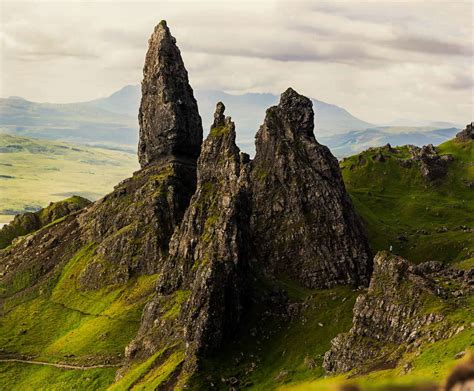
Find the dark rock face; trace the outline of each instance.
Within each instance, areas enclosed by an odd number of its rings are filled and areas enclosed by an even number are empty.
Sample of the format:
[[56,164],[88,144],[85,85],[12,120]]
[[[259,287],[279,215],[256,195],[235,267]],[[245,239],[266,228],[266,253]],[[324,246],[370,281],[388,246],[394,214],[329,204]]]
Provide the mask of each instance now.
[[311,101],[290,88],[282,94],[279,105],[268,109],[265,120],[256,137],[256,155],[252,165],[251,179],[252,197],[252,216],[251,221],[253,256],[268,270],[276,274],[285,274],[310,288],[331,286],[337,284],[367,284],[371,271],[371,256],[366,237],[344,186],[338,163],[327,147],[320,145],[313,136],[314,116]]
[[474,139],[474,124],[472,121],[470,124],[466,125],[466,128],[460,132],[456,134],[456,140],[463,142],[465,142],[470,141]]
[[[139,334],[127,350],[128,357],[153,353],[164,339],[185,342],[186,348],[185,371],[190,372],[197,368],[199,357],[220,346],[225,337],[233,332],[239,323],[244,305],[248,249],[248,199],[245,187],[247,166],[241,161],[238,147],[236,146],[234,125],[229,118],[223,119],[224,106],[219,102],[216,112],[216,119],[208,137],[204,143],[198,163],[198,175],[197,188],[181,224],[172,237],[170,243],[169,257],[165,262],[157,286],[158,297],[146,306]],[[185,296],[173,318],[165,316],[164,305],[177,295]]]
[[453,161],[453,157],[450,155],[439,155],[435,147],[431,144],[421,147],[410,146],[410,151],[412,155],[412,161],[419,163],[421,174],[426,180],[432,182],[444,178],[448,171],[448,166],[449,162]]
[[158,160],[162,157],[171,155],[183,158],[197,159],[202,141],[202,125],[193,91],[189,83],[187,73],[174,37],[173,38],[164,20],[156,26],[150,39],[143,72],[144,76],[142,84],[142,98],[139,112],[140,138],[138,150],[139,161],[142,167]]
[[426,311],[427,305],[434,302],[442,303],[453,292],[448,292],[434,281],[444,279],[450,283],[454,281],[465,289],[467,294],[473,290],[470,284],[472,277],[466,272],[448,268],[437,262],[429,262],[418,265],[412,265],[402,258],[385,252],[377,253],[374,262],[374,270],[368,291],[358,297],[354,308],[353,325],[348,333],[338,335],[331,343],[331,349],[325,354],[323,366],[328,373],[337,373],[349,371],[354,369],[358,372],[363,372],[396,362],[405,349],[409,350],[416,349],[422,342],[430,342],[451,336],[462,329],[446,321],[443,313]]
[[0,252],[0,266],[11,265],[0,281],[7,285],[14,279],[15,274],[20,272],[32,274],[39,280],[67,262],[84,246],[93,245],[95,249],[90,261],[82,272],[79,281],[79,288],[85,290],[96,289],[107,285],[124,283],[134,276],[160,272],[161,259],[168,251],[168,244],[175,227],[181,220],[195,187],[195,167],[184,165],[175,161],[163,161],[162,164],[155,164],[135,173],[133,177],[124,181],[115,188],[113,192],[86,208],[68,215],[62,222],[43,229],[19,240],[17,245]]

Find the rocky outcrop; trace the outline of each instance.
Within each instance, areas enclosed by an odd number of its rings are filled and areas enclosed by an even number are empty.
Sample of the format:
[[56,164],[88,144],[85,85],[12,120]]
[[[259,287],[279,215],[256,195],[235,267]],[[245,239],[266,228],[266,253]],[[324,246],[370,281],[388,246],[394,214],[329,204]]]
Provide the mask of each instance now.
[[448,325],[442,312],[431,312],[429,308],[441,308],[444,301],[454,295],[435,281],[444,276],[446,281],[464,286],[467,294],[472,291],[471,283],[472,273],[447,268],[438,262],[430,262],[419,265],[412,265],[402,258],[385,252],[377,253],[374,262],[374,270],[368,291],[357,298],[354,308],[353,325],[348,333],[338,335],[331,343],[331,349],[325,354],[323,366],[328,373],[338,373],[354,370],[358,373],[378,369],[388,368],[395,364],[404,351],[415,348],[425,341],[431,342],[450,336],[458,330],[456,325]]
[[371,254],[360,221],[346,192],[337,160],[326,147],[319,144],[314,137],[314,114],[311,101],[290,88],[282,94],[279,105],[268,109],[265,120],[256,137],[256,154],[252,166],[251,180],[252,196],[252,214],[251,223],[253,256],[269,273],[289,276],[309,288],[326,287],[338,284],[367,284],[371,271]]
[[12,222],[11,222],[0,229],[0,249],[4,248],[11,244],[17,237],[23,236],[29,234],[70,214],[78,211],[90,204],[90,201],[80,196],[74,196],[62,201],[51,203],[46,207],[36,212],[29,212],[18,215],[16,215]]
[[139,113],[140,136],[138,150],[139,162],[143,168],[165,156],[174,156],[194,160],[198,158],[202,139],[202,125],[193,91],[189,83],[187,73],[174,37],[170,33],[165,21],[161,21],[156,27],[149,41],[149,47],[146,57],[143,71],[142,96]]
[[[224,118],[224,104],[218,103],[215,120],[208,137],[203,144],[198,164],[198,175],[197,188],[181,224],[172,237],[170,243],[169,257],[165,262],[157,286],[157,297],[146,306],[140,330],[137,337],[127,350],[128,358],[150,354],[157,350],[162,342],[172,340],[184,342],[186,347],[186,358],[184,369],[189,376],[198,366],[200,357],[218,347],[225,338],[233,332],[239,323],[244,308],[248,249],[248,199],[246,189],[247,165],[235,143],[234,123],[228,118]],[[177,295],[182,296],[174,314],[169,314],[167,303],[176,301]]]
[[467,124],[465,129],[460,132],[456,134],[456,139],[457,141],[466,142],[470,141],[474,139],[474,123],[472,122],[469,124]]
[[448,166],[449,162],[453,161],[453,157],[450,155],[439,155],[435,147],[431,144],[429,144],[420,148],[412,145],[408,147],[412,156],[411,160],[419,164],[421,175],[429,182],[439,180],[445,177],[448,171]]

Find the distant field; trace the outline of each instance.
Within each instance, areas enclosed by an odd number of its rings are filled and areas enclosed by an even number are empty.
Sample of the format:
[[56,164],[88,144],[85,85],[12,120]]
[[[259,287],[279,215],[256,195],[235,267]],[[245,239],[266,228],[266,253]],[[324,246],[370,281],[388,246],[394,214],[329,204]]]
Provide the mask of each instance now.
[[40,140],[15,136],[5,133],[0,133],[0,225],[9,222],[15,214],[38,209],[47,205],[52,201],[57,201],[73,195],[80,195],[94,201],[111,191],[116,184],[131,175],[138,167],[137,156],[132,153],[60,142]]

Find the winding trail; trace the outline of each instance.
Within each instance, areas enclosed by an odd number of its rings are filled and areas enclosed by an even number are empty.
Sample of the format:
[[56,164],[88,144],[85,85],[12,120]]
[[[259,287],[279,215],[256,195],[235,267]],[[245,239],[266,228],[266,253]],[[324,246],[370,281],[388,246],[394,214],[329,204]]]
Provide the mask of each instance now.
[[39,361],[29,360],[17,359],[11,358],[13,359],[0,359],[0,363],[3,362],[9,362],[24,363],[36,365],[52,366],[58,368],[66,369],[85,370],[101,368],[107,368],[118,367],[122,364],[101,364],[89,366],[85,366],[66,364],[52,363]]

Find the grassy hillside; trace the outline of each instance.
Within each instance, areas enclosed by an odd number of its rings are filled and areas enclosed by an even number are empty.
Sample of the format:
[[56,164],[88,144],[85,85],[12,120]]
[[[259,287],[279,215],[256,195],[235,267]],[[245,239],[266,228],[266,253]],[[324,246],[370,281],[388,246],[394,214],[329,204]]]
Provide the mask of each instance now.
[[[0,388],[8,384],[8,389],[23,390],[105,389],[113,381],[117,367],[122,360],[125,347],[137,333],[143,306],[154,293],[154,284],[158,275],[135,277],[125,284],[117,284],[103,289],[86,291],[80,288],[78,282],[85,264],[99,257],[95,252],[95,244],[89,244],[80,249],[66,264],[61,270],[57,270],[54,276],[33,289],[20,290],[15,288],[26,276],[19,275],[13,286],[0,286],[0,342],[1,350],[0,359],[14,358],[60,364],[64,362],[78,366],[87,366],[91,369],[64,369],[47,366],[9,362],[0,362]],[[107,365],[102,368],[96,365]]]
[[46,206],[53,201],[58,201],[73,195],[80,195],[91,200],[95,200],[111,191],[116,184],[131,175],[138,167],[136,155],[120,151],[89,147],[60,142],[45,141],[14,136],[0,132],[0,223],[8,223],[16,214],[28,211],[34,211]]
[[[124,348],[136,334],[143,306],[153,295],[156,275],[136,278],[123,285],[114,285],[106,289],[86,291],[77,288],[77,283],[85,264],[98,256],[92,243],[81,248],[52,279],[33,290],[22,291],[12,296],[6,292],[17,291],[15,287],[0,287],[0,335],[1,357],[11,357],[90,366],[90,369],[65,369],[20,363],[0,362],[0,384],[14,390],[107,389],[113,383],[117,367],[93,367],[98,364],[117,365],[123,360]],[[286,291],[294,310],[287,315],[263,313],[257,308],[246,316],[245,329],[215,357],[206,362],[207,374],[205,385],[212,379],[217,389],[229,389],[236,377],[246,390],[333,390],[344,382],[355,383],[367,390],[383,390],[388,385],[411,387],[420,383],[440,383],[456,363],[455,355],[474,342],[474,330],[468,327],[450,339],[428,344],[421,352],[405,354],[395,368],[378,370],[350,379],[347,375],[326,378],[321,363],[333,337],[350,329],[352,321],[352,309],[359,292],[347,287],[319,290],[303,289],[284,278],[267,283],[277,285]],[[383,152],[387,157],[384,162],[373,160],[381,149],[374,149],[344,160],[341,164],[347,189],[366,225],[372,246],[376,250],[387,249],[391,244],[394,251],[412,261],[439,260],[464,269],[473,268],[474,236],[467,228],[474,228],[474,194],[469,185],[474,182],[474,158],[472,144],[450,141],[439,146],[440,153],[453,155],[446,178],[437,183],[428,183],[421,175],[418,166],[405,167],[399,162],[409,158],[408,148],[400,147],[394,152]],[[19,151],[1,155],[17,156],[19,165],[23,156],[23,168],[17,167],[18,173],[26,176],[30,194],[37,193],[27,172],[26,159],[59,164],[58,178],[69,172],[74,177],[82,178],[84,189],[91,189],[91,179],[99,181],[101,167],[123,177],[128,176],[127,165],[112,165],[121,152],[85,148],[81,151],[72,150],[70,145],[24,140]],[[165,380],[183,360],[182,355],[163,350],[132,369],[110,389],[149,389]],[[468,322],[472,319],[473,296],[456,299],[457,306],[443,308],[447,317]],[[109,162],[102,165],[81,162],[85,152]],[[37,184],[45,177],[54,184],[54,177],[48,177],[44,165],[42,170],[35,168]],[[69,191],[74,178],[62,178],[63,192]],[[404,367],[408,362],[413,367],[410,373],[404,374]],[[78,167],[90,167],[90,171],[77,173]],[[18,276],[17,286],[22,288],[24,276]],[[23,192],[17,188],[18,197]]]
[[372,149],[343,160],[341,164],[345,184],[359,213],[364,219],[373,250],[387,250],[392,246],[394,252],[414,262],[437,260],[450,263],[474,257],[474,235],[461,227],[474,228],[474,192],[471,186],[474,181],[474,151],[472,142],[462,143],[452,140],[438,146],[440,154],[451,154],[455,160],[450,163],[447,176],[439,182],[435,183],[428,182],[421,176],[419,167],[415,164],[408,168],[401,166],[400,161],[409,158],[408,147],[397,147],[393,153],[383,152],[387,160],[383,162],[375,161],[374,157],[380,153],[380,149]]

